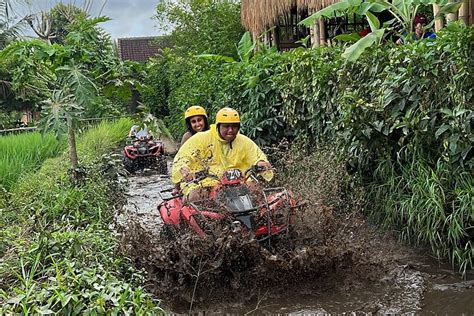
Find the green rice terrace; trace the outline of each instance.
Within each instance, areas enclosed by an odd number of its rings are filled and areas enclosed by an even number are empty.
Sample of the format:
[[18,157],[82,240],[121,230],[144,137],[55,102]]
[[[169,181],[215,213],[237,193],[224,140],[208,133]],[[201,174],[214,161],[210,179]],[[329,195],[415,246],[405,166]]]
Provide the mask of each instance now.
[[122,28],[114,29],[111,20],[122,24],[115,2],[83,1],[44,4],[40,10],[27,0],[0,0],[0,315],[142,314],[340,314],[345,313],[473,315],[474,311],[474,29],[474,1],[325,1],[197,0],[155,1],[152,10],[137,0],[137,8],[120,7],[132,24],[141,13],[153,19],[157,36],[131,35]]

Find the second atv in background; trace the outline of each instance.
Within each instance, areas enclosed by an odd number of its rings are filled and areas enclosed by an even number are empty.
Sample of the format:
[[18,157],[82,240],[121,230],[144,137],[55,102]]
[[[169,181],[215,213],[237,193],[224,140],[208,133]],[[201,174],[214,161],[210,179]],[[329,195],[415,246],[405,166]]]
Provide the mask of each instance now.
[[146,128],[136,132],[136,125],[130,131],[128,140],[129,144],[124,147],[123,152],[123,161],[125,169],[129,172],[132,173],[146,168],[155,169],[161,174],[168,174],[164,143],[160,140],[154,140],[153,137]]

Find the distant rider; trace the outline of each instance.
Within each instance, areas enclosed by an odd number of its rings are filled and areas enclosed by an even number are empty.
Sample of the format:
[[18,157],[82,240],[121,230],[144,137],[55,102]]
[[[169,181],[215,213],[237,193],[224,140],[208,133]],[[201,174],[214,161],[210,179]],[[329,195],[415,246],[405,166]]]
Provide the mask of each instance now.
[[[220,178],[226,170],[237,168],[243,173],[251,167],[255,165],[268,169],[272,167],[266,156],[260,148],[249,138],[239,133],[240,127],[240,117],[238,112],[231,108],[223,108],[217,113],[215,124],[210,126],[210,130],[196,134],[187,141],[179,150],[174,159],[172,171],[172,181],[176,184],[181,183],[182,192],[188,200],[193,201],[207,197],[211,189],[218,184],[218,180],[213,178],[206,178],[198,183],[185,184],[195,179],[195,173],[199,171],[206,170],[211,174]],[[271,180],[273,176],[272,171],[266,171],[262,175],[267,181]]]

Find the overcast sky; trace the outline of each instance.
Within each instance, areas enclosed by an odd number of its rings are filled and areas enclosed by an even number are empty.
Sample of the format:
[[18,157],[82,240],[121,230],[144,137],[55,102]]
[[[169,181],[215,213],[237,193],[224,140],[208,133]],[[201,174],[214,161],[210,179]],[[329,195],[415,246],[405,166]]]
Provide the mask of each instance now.
[[[161,0],[107,0],[101,14],[107,16],[113,20],[99,24],[103,28],[111,35],[113,39],[125,37],[132,37],[153,36],[160,35],[160,31],[156,26],[156,21],[151,19],[155,13],[157,4]],[[57,4],[61,0],[31,0],[31,11],[36,12],[45,11]],[[93,17],[99,15],[100,10],[104,3],[104,0],[92,0],[93,4],[89,12]],[[85,0],[63,0],[62,3],[75,3],[76,6],[83,8]]]

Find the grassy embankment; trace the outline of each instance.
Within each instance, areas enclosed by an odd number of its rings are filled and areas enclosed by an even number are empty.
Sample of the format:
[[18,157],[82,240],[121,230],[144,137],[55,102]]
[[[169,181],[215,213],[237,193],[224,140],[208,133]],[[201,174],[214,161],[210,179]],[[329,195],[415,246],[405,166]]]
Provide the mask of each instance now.
[[21,175],[31,171],[39,167],[45,159],[56,156],[63,147],[63,143],[58,142],[52,135],[47,135],[43,138],[39,132],[25,134],[2,136],[0,138],[0,187],[2,186],[8,191],[18,181]]
[[113,217],[115,202],[119,188],[107,156],[123,139],[132,123],[130,119],[122,119],[113,123],[103,123],[81,135],[78,140],[79,158],[87,173],[86,181],[79,186],[73,186],[67,173],[69,166],[67,152],[55,158],[47,159],[39,170],[24,176],[0,202],[1,215],[0,226],[0,252],[1,256],[0,275],[0,313],[21,313],[26,314],[49,313],[71,314],[86,313],[98,314],[105,313],[152,313],[161,311],[157,302],[140,287],[143,277],[133,269],[127,260],[115,254],[116,242],[110,228]]

